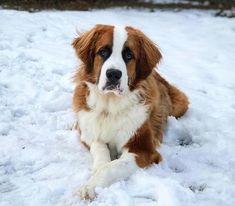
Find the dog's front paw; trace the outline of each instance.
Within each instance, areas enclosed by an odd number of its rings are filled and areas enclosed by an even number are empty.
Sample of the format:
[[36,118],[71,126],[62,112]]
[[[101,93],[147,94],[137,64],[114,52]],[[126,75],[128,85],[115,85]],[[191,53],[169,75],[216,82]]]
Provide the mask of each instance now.
[[95,191],[95,186],[91,184],[87,183],[83,185],[82,185],[78,192],[81,199],[86,200],[93,200],[95,197],[96,196]]

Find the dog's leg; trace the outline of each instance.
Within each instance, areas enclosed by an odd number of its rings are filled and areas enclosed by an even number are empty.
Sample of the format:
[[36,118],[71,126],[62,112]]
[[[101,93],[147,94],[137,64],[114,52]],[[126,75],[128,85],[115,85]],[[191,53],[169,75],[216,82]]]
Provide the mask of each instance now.
[[93,157],[93,162],[94,160],[93,167],[93,171],[95,171],[99,168],[101,167],[105,164],[111,161],[109,149],[108,150],[107,144],[103,143],[99,141],[95,141],[91,144],[90,149],[90,151]]
[[82,186],[79,192],[82,199],[93,199],[95,196],[95,188],[98,187],[103,187],[108,186],[114,182],[120,180],[124,179],[128,177],[136,171],[138,167],[135,161],[135,155],[126,151],[121,155],[121,157],[120,158],[112,161],[104,165],[98,169],[94,175],[90,178],[86,184]]

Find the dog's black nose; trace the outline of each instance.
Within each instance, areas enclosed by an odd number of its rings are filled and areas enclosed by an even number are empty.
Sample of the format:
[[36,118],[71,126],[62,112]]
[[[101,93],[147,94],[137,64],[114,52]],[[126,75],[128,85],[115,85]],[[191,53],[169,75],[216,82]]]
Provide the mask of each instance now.
[[112,82],[118,82],[116,81],[120,80],[121,76],[122,76],[122,72],[120,70],[114,69],[108,69],[106,72],[106,76],[109,81]]

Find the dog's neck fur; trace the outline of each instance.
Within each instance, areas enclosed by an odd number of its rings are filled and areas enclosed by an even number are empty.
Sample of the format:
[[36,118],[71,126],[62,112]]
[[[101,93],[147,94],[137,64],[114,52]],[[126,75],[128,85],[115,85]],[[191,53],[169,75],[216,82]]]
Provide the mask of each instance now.
[[116,96],[112,94],[101,94],[96,85],[88,83],[89,90],[89,94],[87,97],[87,104],[91,111],[87,112],[81,111],[78,113],[79,123],[82,130],[81,138],[85,143],[89,145],[95,140],[101,141],[107,144],[109,144],[116,148],[120,153],[123,147],[129,140],[134,134],[137,129],[143,124],[146,119],[148,115],[148,107],[141,102],[138,92],[139,91],[129,92],[120,97]]
[[138,104],[141,104],[141,98],[139,94],[138,90],[132,91],[127,91],[121,96],[117,96],[113,93],[109,93],[105,94],[100,92],[98,88],[95,84],[87,83],[89,90],[89,95],[87,98],[87,103],[88,107],[95,111],[99,113],[104,112],[111,115],[115,115],[120,114],[125,111]]

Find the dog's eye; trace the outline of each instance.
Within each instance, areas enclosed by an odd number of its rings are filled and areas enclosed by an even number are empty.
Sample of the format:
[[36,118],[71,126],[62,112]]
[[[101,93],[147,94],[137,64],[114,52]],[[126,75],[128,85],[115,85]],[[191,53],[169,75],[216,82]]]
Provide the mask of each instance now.
[[131,50],[127,47],[127,48],[124,49],[122,53],[123,58],[126,63],[130,61],[130,60],[134,58],[134,56]]
[[110,48],[106,47],[104,48],[103,48],[100,50],[99,50],[98,54],[103,58],[106,60],[106,59],[110,56],[111,52]]

